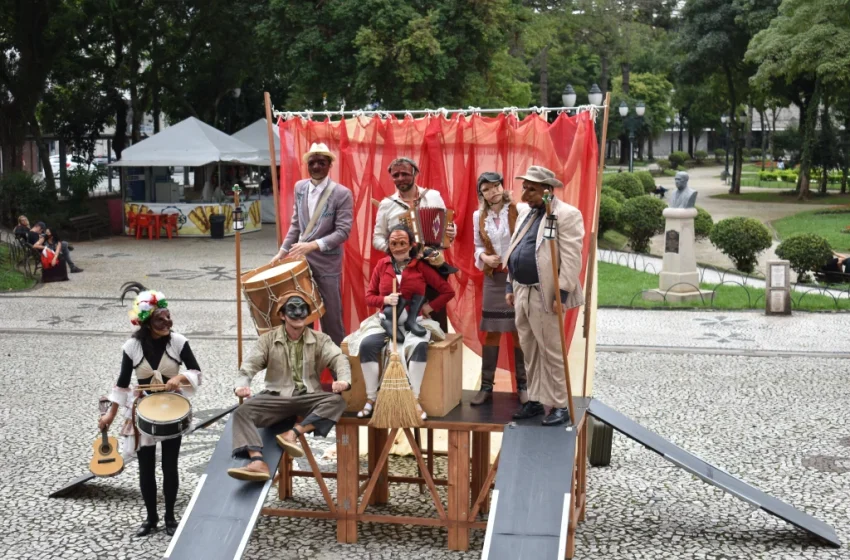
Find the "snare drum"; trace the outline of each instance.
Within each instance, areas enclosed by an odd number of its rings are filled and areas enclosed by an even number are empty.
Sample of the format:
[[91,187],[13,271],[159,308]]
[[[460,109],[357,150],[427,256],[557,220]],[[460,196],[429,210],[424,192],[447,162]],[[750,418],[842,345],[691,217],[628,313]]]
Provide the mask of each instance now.
[[285,259],[276,265],[268,264],[242,274],[243,291],[248,302],[257,331],[260,335],[282,324],[278,315],[279,299],[287,292],[298,292],[310,305],[311,313],[306,320],[308,324],[318,320],[325,312],[323,301],[306,259]]
[[170,439],[180,436],[191,427],[192,417],[191,405],[188,399],[182,395],[170,392],[160,392],[145,396],[138,403],[136,409],[136,425],[140,432],[161,439]]

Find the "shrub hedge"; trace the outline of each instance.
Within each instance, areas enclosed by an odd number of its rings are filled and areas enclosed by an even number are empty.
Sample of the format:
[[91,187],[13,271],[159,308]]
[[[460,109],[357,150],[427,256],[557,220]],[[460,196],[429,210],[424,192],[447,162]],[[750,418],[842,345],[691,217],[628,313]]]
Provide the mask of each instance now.
[[757,263],[758,254],[770,247],[772,238],[768,229],[763,223],[753,218],[736,217],[724,219],[715,224],[709,236],[710,241],[723,253],[732,260],[737,269],[746,273],[752,273]]

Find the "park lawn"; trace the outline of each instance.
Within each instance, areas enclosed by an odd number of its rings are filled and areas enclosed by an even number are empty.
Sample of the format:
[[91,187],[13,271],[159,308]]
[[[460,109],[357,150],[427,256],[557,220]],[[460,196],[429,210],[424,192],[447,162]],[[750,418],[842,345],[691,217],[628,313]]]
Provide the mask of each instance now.
[[35,284],[35,280],[28,277],[17,269],[10,261],[8,245],[0,244],[0,292],[16,291],[30,288]]
[[628,242],[628,238],[621,233],[613,230],[609,230],[604,233],[602,238],[598,240],[598,247],[604,249],[620,251],[624,250]]
[[808,201],[799,201],[795,192],[791,191],[777,191],[775,192],[745,192],[739,195],[727,194],[721,194],[711,195],[710,198],[728,200],[737,200],[761,203],[806,203],[817,205],[835,205],[850,204],[850,195],[830,194],[823,196],[814,194]]
[[[749,287],[745,289],[739,285],[725,284],[717,289],[712,306],[710,294],[704,302],[698,301],[683,303],[668,303],[643,300],[640,293],[645,290],[656,289],[659,285],[659,279],[657,275],[614,264],[599,262],[598,267],[598,306],[602,307],[667,308],[750,309],[765,309],[764,289]],[[850,300],[846,299],[836,300],[829,296],[792,292],[792,307],[796,310],[821,311],[828,310],[850,310]],[[702,283],[701,288],[708,290],[714,289],[717,285]]]
[[[785,239],[796,234],[807,233],[815,233],[826,238],[833,250],[840,252],[850,252],[850,234],[842,232],[850,225],[850,207],[847,213],[827,214],[816,214],[817,210],[803,212],[770,222],[781,239]],[[850,199],[846,199],[849,204]]]

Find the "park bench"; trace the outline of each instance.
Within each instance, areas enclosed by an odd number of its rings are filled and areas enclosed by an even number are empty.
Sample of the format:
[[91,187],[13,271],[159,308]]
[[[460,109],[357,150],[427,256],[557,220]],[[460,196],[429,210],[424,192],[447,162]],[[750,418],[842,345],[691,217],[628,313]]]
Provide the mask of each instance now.
[[815,274],[816,279],[820,282],[828,284],[850,284],[850,274],[831,271],[832,272],[817,271]]
[[70,227],[74,232],[76,236],[76,240],[79,240],[82,233],[87,233],[91,241],[93,233],[100,231],[108,232],[110,226],[109,221],[95,213],[70,218]]

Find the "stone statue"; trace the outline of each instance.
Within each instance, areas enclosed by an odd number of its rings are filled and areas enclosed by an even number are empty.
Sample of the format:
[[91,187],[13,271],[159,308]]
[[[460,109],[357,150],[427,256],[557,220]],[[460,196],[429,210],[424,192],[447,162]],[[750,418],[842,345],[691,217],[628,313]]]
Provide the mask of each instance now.
[[689,175],[685,172],[679,171],[675,176],[675,183],[677,190],[673,194],[669,206],[671,208],[694,208],[698,192],[688,188]]

